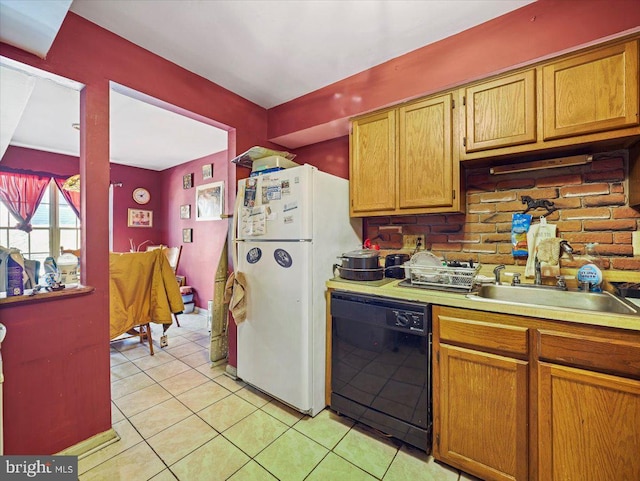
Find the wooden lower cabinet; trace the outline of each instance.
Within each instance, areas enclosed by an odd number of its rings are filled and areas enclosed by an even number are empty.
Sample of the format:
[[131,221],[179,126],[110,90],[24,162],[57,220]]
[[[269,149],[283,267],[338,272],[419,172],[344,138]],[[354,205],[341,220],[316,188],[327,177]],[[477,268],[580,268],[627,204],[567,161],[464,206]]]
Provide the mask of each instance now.
[[436,457],[445,462],[453,464],[484,479],[507,480],[527,480],[528,464],[527,394],[528,372],[528,362],[458,347],[441,344],[439,351],[439,408],[436,414],[439,418],[440,429],[435,444]]
[[559,480],[594,481],[640,480],[640,381],[542,362],[539,367],[538,410],[539,456],[539,479],[552,481]]
[[578,481],[640,481],[640,336],[639,332],[440,306],[433,306],[433,368],[434,458],[485,480]]

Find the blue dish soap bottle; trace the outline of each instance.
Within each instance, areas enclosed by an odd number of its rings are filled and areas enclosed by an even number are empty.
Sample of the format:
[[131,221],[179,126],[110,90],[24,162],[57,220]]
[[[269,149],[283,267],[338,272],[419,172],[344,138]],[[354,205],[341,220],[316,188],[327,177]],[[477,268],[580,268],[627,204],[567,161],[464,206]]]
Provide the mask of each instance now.
[[580,285],[587,285],[588,282],[589,292],[602,292],[602,288],[603,276],[601,268],[602,266],[602,261],[595,248],[598,243],[590,243],[585,245],[585,248],[587,263],[578,269],[577,278]]

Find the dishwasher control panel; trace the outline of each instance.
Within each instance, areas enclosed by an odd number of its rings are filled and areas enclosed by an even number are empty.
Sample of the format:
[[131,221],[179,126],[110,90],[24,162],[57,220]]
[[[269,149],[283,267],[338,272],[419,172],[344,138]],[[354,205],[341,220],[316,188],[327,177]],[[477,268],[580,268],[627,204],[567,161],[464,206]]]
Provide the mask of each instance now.
[[331,314],[334,322],[350,321],[361,327],[370,326],[397,331],[407,331],[420,336],[425,336],[431,331],[430,306],[426,304],[369,295],[334,291],[331,295]]
[[387,311],[387,324],[413,331],[417,331],[424,332],[424,312],[391,309]]

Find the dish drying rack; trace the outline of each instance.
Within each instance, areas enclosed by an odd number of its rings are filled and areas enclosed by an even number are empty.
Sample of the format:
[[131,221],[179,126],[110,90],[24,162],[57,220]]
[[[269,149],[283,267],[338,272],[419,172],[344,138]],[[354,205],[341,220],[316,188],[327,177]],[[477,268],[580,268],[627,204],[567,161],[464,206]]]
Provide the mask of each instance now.
[[426,286],[445,287],[470,291],[475,277],[481,268],[481,264],[474,264],[473,267],[465,266],[460,267],[438,266],[434,266],[406,263],[404,263],[405,275],[411,283],[420,286]]

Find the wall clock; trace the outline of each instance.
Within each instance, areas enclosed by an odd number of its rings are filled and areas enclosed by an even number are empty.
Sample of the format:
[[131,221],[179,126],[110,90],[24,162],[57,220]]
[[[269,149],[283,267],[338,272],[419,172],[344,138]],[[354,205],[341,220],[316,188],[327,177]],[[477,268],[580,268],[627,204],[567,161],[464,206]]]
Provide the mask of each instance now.
[[150,193],[147,189],[143,188],[139,187],[141,188],[136,188],[133,192],[133,198],[136,203],[141,204],[147,204],[150,200]]

